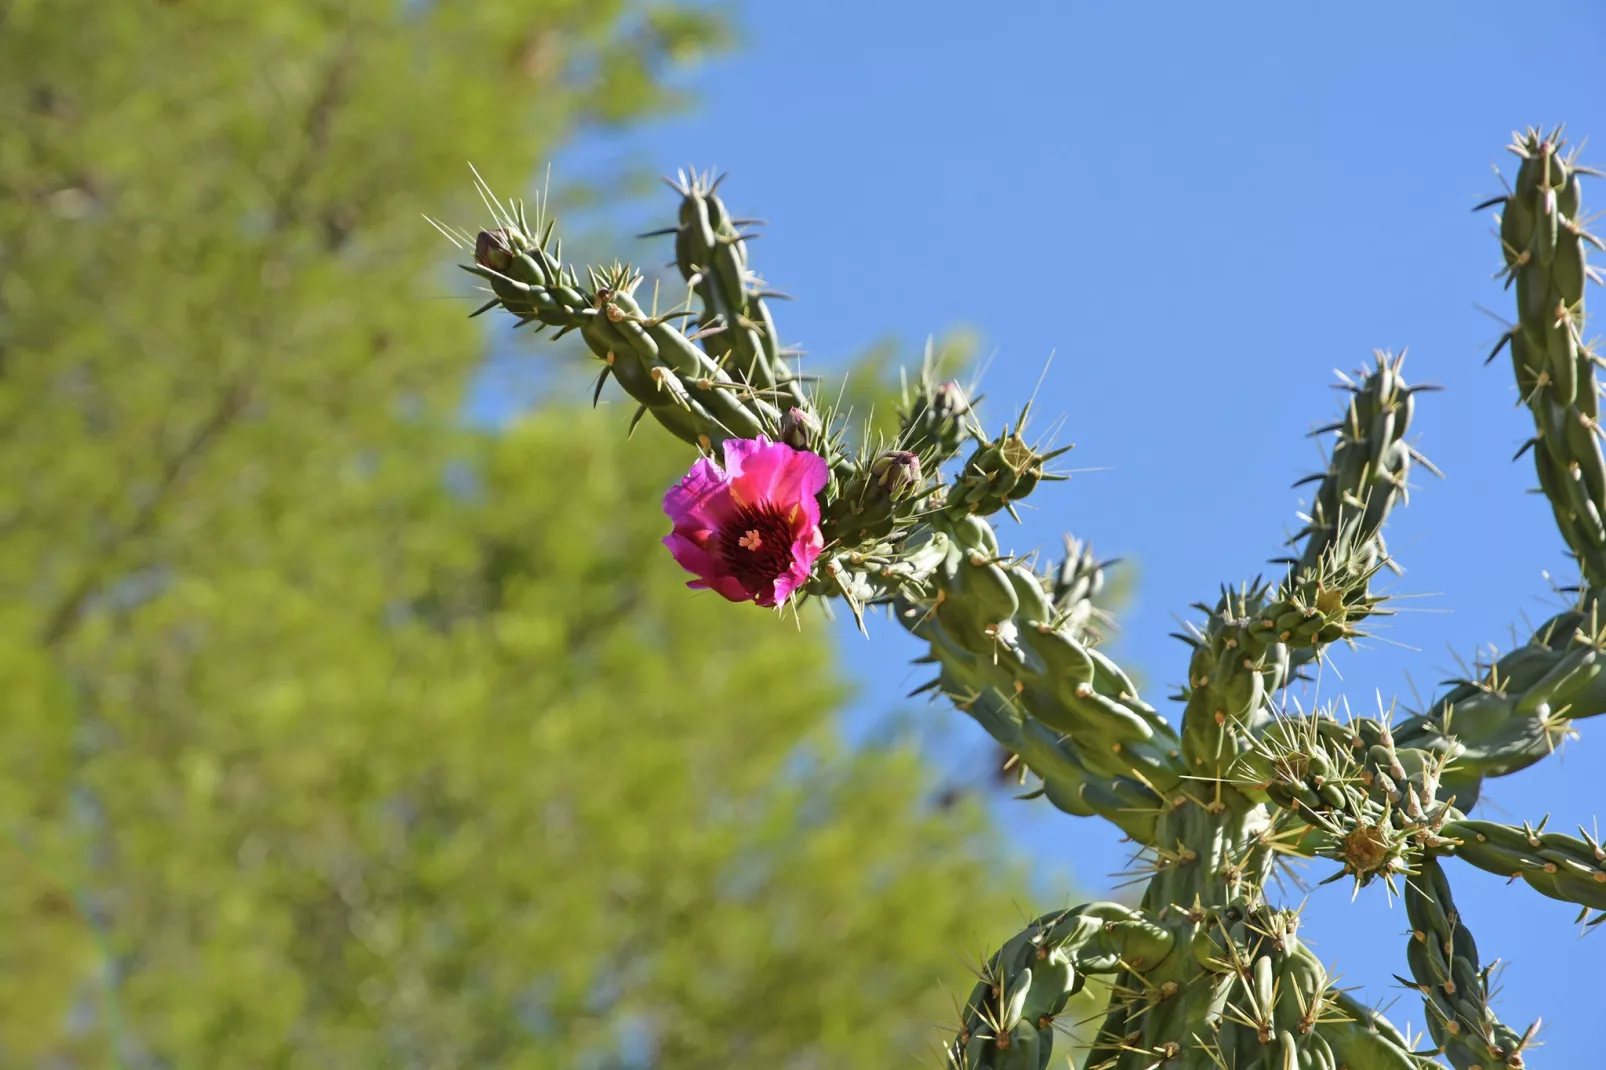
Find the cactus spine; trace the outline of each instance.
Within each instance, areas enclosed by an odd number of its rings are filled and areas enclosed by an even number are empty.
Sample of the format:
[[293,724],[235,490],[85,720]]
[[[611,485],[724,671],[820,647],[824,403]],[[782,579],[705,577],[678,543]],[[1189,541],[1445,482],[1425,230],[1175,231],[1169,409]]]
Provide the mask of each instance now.
[[[1518,319],[1502,339],[1536,430],[1525,449],[1583,576],[1576,605],[1543,625],[1529,643],[1478,669],[1407,720],[1285,713],[1277,695],[1337,642],[1353,640],[1388,607],[1371,583],[1391,562],[1382,529],[1414,466],[1432,467],[1407,441],[1419,391],[1403,378],[1403,358],[1382,354],[1347,386],[1346,406],[1326,428],[1334,443],[1280,580],[1228,586],[1181,638],[1192,649],[1177,730],[1144,699],[1128,674],[1099,647],[1101,567],[1087,546],[1067,536],[1064,560],[1046,569],[1004,550],[992,519],[1055,478],[1049,452],[1027,438],[1028,415],[988,437],[957,384],[937,382],[929,364],[905,394],[897,439],[849,448],[841,421],[787,365],[763,285],[748,267],[746,236],[705,175],[681,174],[674,251],[688,301],[663,312],[636,299],[641,277],[623,264],[581,275],[564,263],[550,223],[510,204],[470,243],[493,308],[582,339],[601,364],[598,391],[610,376],[657,422],[710,457],[728,440],[768,439],[823,456],[831,474],[819,501],[824,548],[796,599],[841,599],[860,621],[876,606],[928,644],[929,683],[1011,752],[1040,783],[1034,792],[1068,815],[1104,817],[1140,845],[1151,880],[1137,908],[1099,902],[1038,918],[998,950],[981,972],[944,1058],[963,1070],[1043,1070],[1055,1049],[1056,1018],[1090,976],[1104,976],[1112,997],[1084,1066],[1098,1070],[1393,1070],[1522,1067],[1533,1033],[1501,1024],[1488,1005],[1488,973],[1455,907],[1443,858],[1521,880],[1539,893],[1606,915],[1606,853],[1597,839],[1467,818],[1483,782],[1540,761],[1575,720],[1606,712],[1601,592],[1606,590],[1606,461],[1601,450],[1595,356],[1581,337],[1586,282],[1602,282],[1586,254],[1603,246],[1581,224],[1581,168],[1555,132],[1526,131],[1511,146],[1521,161],[1512,190],[1496,200],[1507,283],[1515,289]],[[1431,1041],[1414,1044],[1376,1012],[1334,986],[1324,966],[1298,937],[1298,913],[1267,901],[1266,883],[1280,855],[1330,858],[1358,890],[1379,881],[1403,895],[1412,927],[1403,982],[1423,995]]]

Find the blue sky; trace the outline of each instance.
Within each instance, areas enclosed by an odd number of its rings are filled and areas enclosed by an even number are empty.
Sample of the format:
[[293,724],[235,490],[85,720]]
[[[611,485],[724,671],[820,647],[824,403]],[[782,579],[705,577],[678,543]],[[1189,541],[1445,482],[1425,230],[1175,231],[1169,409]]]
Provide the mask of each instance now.
[[[1055,548],[1064,529],[1134,566],[1138,585],[1113,652],[1146,680],[1146,698],[1174,718],[1167,694],[1185,670],[1185,649],[1166,635],[1221,583],[1255,576],[1295,526],[1296,480],[1320,462],[1307,430],[1337,415],[1332,369],[1356,369],[1375,348],[1410,348],[1407,377],[1447,388],[1419,399],[1416,442],[1447,474],[1443,482],[1422,474],[1389,539],[1406,572],[1391,588],[1411,597],[1380,639],[1339,655],[1320,697],[1343,691],[1362,713],[1396,696],[1409,707],[1483,643],[1507,646],[1556,607],[1550,584],[1574,578],[1527,463],[1509,459],[1530,431],[1505,361],[1481,364],[1500,327],[1477,306],[1506,313],[1490,216],[1470,211],[1516,163],[1503,149],[1515,127],[1566,121],[1573,139],[1594,134],[1589,161],[1606,165],[1606,7],[1592,3],[1256,4],[838,3],[749,4],[745,49],[685,80],[701,103],[677,120],[589,141],[554,162],[558,176],[633,166],[665,173],[688,163],[732,172],[722,191],[737,213],[771,221],[750,255],[767,281],[799,299],[777,309],[781,332],[825,369],[889,334],[914,350],[928,333],[968,324],[985,338],[989,426],[1011,418],[1053,356],[1038,399],[1044,418],[1063,417],[1072,468],[1096,469],[1038,492],[1023,525],[1000,533],[1007,549]],[[1452,862],[1458,898],[1485,958],[1508,961],[1498,1011],[1517,1028],[1544,1018],[1539,1065],[1592,1066],[1606,957],[1606,932],[1579,939],[1572,909]],[[1371,998],[1399,998],[1391,1017],[1420,1029],[1422,1007],[1390,977],[1404,971],[1405,912],[1373,887],[1352,904],[1345,884],[1312,895],[1305,929],[1321,954]],[[1572,825],[1606,815],[1606,717],[1546,764],[1488,785],[1486,815]],[[1109,827],[1006,800],[998,814],[1047,875],[1069,873],[1088,899],[1108,893],[1129,852]],[[868,642],[844,630],[841,648],[862,683],[861,712],[895,708],[915,677],[893,666],[919,650],[884,620]],[[980,754],[979,731],[940,706],[917,709],[947,729],[951,761]],[[674,208],[667,194],[633,209],[650,226]],[[1584,194],[1606,208],[1606,181]]]

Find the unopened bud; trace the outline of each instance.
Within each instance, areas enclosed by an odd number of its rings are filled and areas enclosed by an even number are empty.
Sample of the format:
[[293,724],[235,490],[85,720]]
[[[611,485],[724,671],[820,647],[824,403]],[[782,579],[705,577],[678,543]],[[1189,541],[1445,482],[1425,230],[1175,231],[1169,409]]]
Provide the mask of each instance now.
[[963,388],[956,381],[948,381],[935,388],[932,406],[934,413],[942,417],[948,417],[962,415],[968,411],[969,404]]
[[821,431],[821,423],[815,415],[801,408],[793,407],[782,418],[779,430],[780,440],[798,450],[810,449]]
[[894,450],[883,454],[873,463],[871,471],[881,486],[888,490],[894,500],[905,497],[920,486],[922,478],[920,463],[917,454],[908,451]]
[[971,410],[971,401],[957,382],[949,381],[933,387],[923,385],[913,397],[908,413],[903,415],[900,441],[908,448],[933,458],[940,464],[957,452],[967,435],[966,418]]
[[504,227],[493,230],[481,230],[476,237],[475,256],[476,263],[499,272],[505,272],[511,263],[513,246],[509,233]]

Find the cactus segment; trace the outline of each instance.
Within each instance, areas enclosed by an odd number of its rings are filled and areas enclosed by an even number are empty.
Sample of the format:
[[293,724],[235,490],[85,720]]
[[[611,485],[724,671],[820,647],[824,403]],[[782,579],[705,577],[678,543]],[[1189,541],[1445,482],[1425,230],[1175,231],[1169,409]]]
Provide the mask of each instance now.
[[716,192],[721,180],[693,171],[682,171],[669,185],[682,198],[674,234],[675,263],[703,308],[696,325],[712,358],[738,380],[761,390],[774,389],[784,405],[808,405],[802,383],[789,371],[777,339],[763,284],[748,266],[747,242],[754,235],[739,228],[759,221],[734,219]]
[[1544,624],[1530,641],[1495,660],[1477,662],[1473,678],[1450,682],[1454,686],[1423,714],[1402,722],[1395,732],[1401,745],[1440,752],[1452,759],[1444,778],[1444,790],[1463,809],[1470,809],[1479,797],[1482,778],[1515,773],[1552,754],[1573,729],[1573,721],[1606,713],[1606,677],[1602,673],[1606,634],[1594,621],[1599,612],[1590,594],[1590,604],[1560,614]]
[[1144,970],[1166,959],[1172,951],[1173,935],[1138,911],[1113,903],[1093,903],[1039,917],[996,952],[987,962],[961,1012],[960,1029],[946,1052],[951,1068],[995,1070],[1030,1064],[1034,1070],[1047,1066],[1052,1053],[1055,1020],[1092,975]]
[[[929,594],[919,597],[899,596],[893,613],[908,629],[931,642],[931,656],[942,665],[942,689],[963,709],[973,706],[979,696],[990,695],[1054,734],[1082,768],[1117,782],[1132,780],[1147,786],[1149,796],[1176,786],[1181,776],[1175,735],[1160,715],[1138,697],[1136,685],[1113,661],[1085,641],[1092,636],[1062,622],[1052,600],[1053,580],[999,556],[996,534],[982,517],[970,514],[932,519],[947,545],[942,561],[931,573]],[[1035,773],[1045,775],[1020,748],[1001,738]],[[1064,793],[1054,787],[1049,796],[1060,806]]]
[[1346,377],[1342,385],[1350,395],[1342,418],[1314,433],[1334,433],[1335,440],[1326,471],[1300,482],[1319,482],[1302,528],[1289,541],[1303,544],[1299,558],[1288,562],[1293,573],[1318,569],[1341,541],[1349,541],[1344,553],[1358,555],[1371,564],[1388,560],[1381,530],[1394,503],[1408,501],[1407,483],[1413,463],[1420,463],[1437,473],[1425,457],[1406,441],[1414,412],[1416,394],[1432,387],[1408,385],[1401,375],[1406,354],[1393,355],[1380,351],[1374,353],[1375,367],[1357,382]]
[[524,322],[536,322],[565,331],[577,330],[609,375],[665,428],[682,440],[709,451],[727,440],[778,434],[782,416],[773,404],[729,375],[667,319],[647,315],[632,296],[643,278],[627,266],[617,264],[605,271],[590,271],[587,284],[560,261],[552,238],[537,242],[521,209],[499,220],[500,226],[481,231],[476,241],[476,260],[464,268],[488,281],[496,302]]
[[1045,453],[1028,444],[1022,435],[1025,412],[1015,430],[1006,429],[993,439],[980,441],[945,494],[943,509],[952,518],[991,515],[1026,497],[1045,479],[1053,478],[1046,473],[1045,463],[1073,447],[1068,446]]
[[1181,637],[1193,647],[1187,685],[1178,697],[1185,702],[1182,736],[1184,760],[1193,774],[1220,778],[1272,717],[1272,696],[1289,682],[1298,665],[1317,658],[1330,643],[1360,637],[1362,621],[1389,613],[1369,584],[1388,559],[1380,528],[1396,498],[1403,500],[1412,460],[1424,460],[1404,439],[1414,410],[1414,392],[1400,376],[1404,358],[1377,353],[1373,369],[1356,383],[1346,381],[1349,397],[1344,418],[1323,431],[1337,431],[1337,442],[1304,527],[1293,541],[1305,540],[1300,558],[1286,559],[1290,572],[1275,590],[1262,582],[1224,591],[1215,606],[1196,606],[1207,614],[1206,623]]
[[1600,444],[1599,387],[1594,369],[1597,356],[1583,338],[1585,282],[1600,277],[1588,263],[1588,247],[1606,251],[1606,245],[1584,228],[1576,152],[1564,154],[1560,127],[1542,135],[1536,127],[1514,137],[1510,150],[1521,160],[1512,192],[1487,204],[1501,206],[1499,228],[1507,285],[1515,289],[1518,322],[1501,337],[1490,359],[1503,347],[1509,349],[1520,397],[1533,414],[1535,430],[1532,451],[1540,486],[1551,503],[1558,529],[1579,562],[1586,584],[1595,590],[1606,586],[1606,461]]
[[1545,831],[1545,823],[1518,826],[1464,818],[1443,825],[1442,836],[1455,842],[1453,854],[1482,870],[1513,879],[1519,878],[1544,896],[1602,912],[1592,924],[1606,920],[1606,851],[1599,840],[1580,827],[1581,838]]
[[1593,173],[1577,164],[1576,151],[1565,153],[1560,127],[1545,134],[1531,127],[1507,146],[1521,161],[1512,190],[1478,207],[1500,207],[1498,228],[1507,288],[1515,288],[1518,321],[1502,335],[1489,360],[1508,348],[1520,400],[1531,412],[1535,433],[1519,453],[1532,452],[1540,488],[1550,502],[1558,529],[1579,564],[1584,583],[1576,605],[1543,624],[1531,641],[1492,664],[1480,665],[1474,679],[1459,681],[1418,718],[1400,727],[1407,744],[1453,752],[1456,761],[1444,784],[1464,810],[1476,802],[1483,777],[1514,773],[1550,754],[1571,729],[1571,721],[1606,713],[1606,681],[1598,682],[1600,655],[1606,644],[1598,603],[1606,584],[1606,465],[1600,441],[1598,355],[1583,339],[1586,281],[1602,282],[1598,270],[1587,261],[1589,248],[1606,249],[1599,238],[1585,230],[1580,177]]
[[954,458],[967,440],[978,433],[969,423],[971,404],[963,388],[956,382],[935,382],[932,375],[933,357],[929,341],[920,377],[912,388],[906,387],[900,412],[902,428],[899,443],[901,447],[922,457],[931,468],[939,467]]
[[1492,1070],[1499,1067],[1522,1068],[1525,1064],[1522,1054],[1533,1031],[1522,1037],[1500,1022],[1488,1005],[1490,969],[1480,966],[1476,943],[1457,912],[1446,876],[1434,857],[1422,857],[1407,884],[1405,903],[1411,926],[1407,958],[1414,981],[1399,981],[1422,992],[1430,1036],[1457,1070]]

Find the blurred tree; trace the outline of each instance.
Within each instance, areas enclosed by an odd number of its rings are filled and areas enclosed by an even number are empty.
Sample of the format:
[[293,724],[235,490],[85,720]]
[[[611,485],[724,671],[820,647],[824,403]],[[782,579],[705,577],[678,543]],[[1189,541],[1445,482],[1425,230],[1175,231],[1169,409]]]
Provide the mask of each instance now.
[[583,124],[637,119],[669,103],[662,72],[723,39],[722,23],[686,8],[572,0],[478,3],[0,0],[0,747],[0,1067],[887,1067],[928,1046],[920,1023],[950,1018],[936,980],[969,985],[950,949],[989,947],[1016,927],[1004,898],[1019,884],[974,807],[933,810],[927,774],[910,748],[841,753],[830,724],[845,695],[824,634],[690,593],[666,552],[657,498],[690,459],[625,444],[617,422],[551,409],[491,434],[459,419],[484,348],[457,283],[432,282],[444,246],[421,221],[466,190],[465,159],[521,175]]

